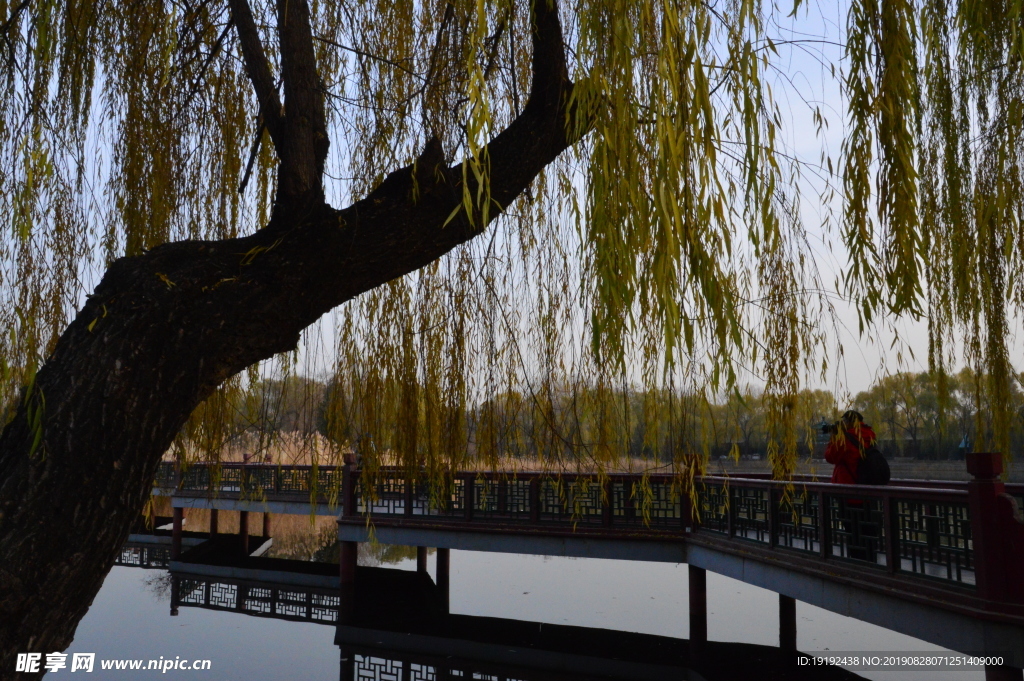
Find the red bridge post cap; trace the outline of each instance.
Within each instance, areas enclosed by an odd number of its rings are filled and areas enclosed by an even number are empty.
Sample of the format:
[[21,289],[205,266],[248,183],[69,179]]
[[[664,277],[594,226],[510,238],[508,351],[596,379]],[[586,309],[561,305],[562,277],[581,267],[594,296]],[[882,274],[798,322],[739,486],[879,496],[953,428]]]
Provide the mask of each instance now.
[[976,479],[994,479],[999,477],[1003,470],[1002,453],[969,453],[966,455],[967,471]]

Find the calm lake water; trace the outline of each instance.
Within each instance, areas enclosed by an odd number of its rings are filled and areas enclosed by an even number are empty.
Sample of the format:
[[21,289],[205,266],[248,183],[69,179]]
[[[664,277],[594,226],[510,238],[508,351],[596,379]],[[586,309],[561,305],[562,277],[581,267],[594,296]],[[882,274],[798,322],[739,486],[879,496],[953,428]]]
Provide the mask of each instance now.
[[[67,653],[92,652],[100,659],[210,659],[211,671],[167,671],[166,677],[236,680],[283,679],[326,681],[339,678],[340,653],[334,642],[335,626],[252,617],[244,614],[182,607],[178,616],[170,617],[169,577],[166,570],[114,567],[80,627]],[[451,613],[600,628],[684,638],[688,636],[687,566],[593,559],[576,559],[451,551]],[[777,594],[708,572],[709,636],[710,640],[778,645]],[[798,648],[802,651],[942,651],[931,644],[798,602]],[[919,681],[982,681],[983,672],[860,672],[863,679]],[[98,664],[90,679],[154,678],[158,671],[102,671]],[[389,568],[415,570],[415,560],[401,559]],[[434,574],[433,554],[428,568]],[[47,676],[69,673],[69,668]]]

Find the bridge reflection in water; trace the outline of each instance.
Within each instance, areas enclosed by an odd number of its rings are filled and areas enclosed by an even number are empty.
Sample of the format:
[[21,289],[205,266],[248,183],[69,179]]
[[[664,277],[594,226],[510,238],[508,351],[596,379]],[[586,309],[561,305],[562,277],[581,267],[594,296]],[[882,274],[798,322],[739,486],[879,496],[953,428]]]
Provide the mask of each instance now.
[[359,567],[360,590],[347,622],[340,621],[341,601],[339,589],[298,587],[292,584],[226,577],[199,576],[172,569],[172,616],[182,608],[200,608],[251,616],[336,626],[335,643],[339,648],[341,681],[429,681],[481,679],[497,681],[579,681],[586,679],[723,681],[742,678],[775,679],[814,679],[844,681],[861,678],[840,669],[810,671],[796,667],[795,656],[773,647],[731,643],[710,643],[700,664],[690,667],[687,640],[626,632],[448,613],[441,592],[430,578],[417,572],[381,568]]
[[169,545],[134,542],[129,541],[115,560],[115,565],[119,566],[152,569],[168,569],[172,550]]

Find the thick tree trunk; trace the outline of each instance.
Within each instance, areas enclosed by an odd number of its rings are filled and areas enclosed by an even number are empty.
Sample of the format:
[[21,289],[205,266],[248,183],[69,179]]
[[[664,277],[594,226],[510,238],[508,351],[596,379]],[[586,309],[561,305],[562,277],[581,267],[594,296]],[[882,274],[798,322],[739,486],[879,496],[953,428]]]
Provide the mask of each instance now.
[[[280,203],[271,224],[253,236],[221,242],[183,242],[164,245],[141,256],[115,261],[25,392],[15,418],[0,436],[0,678],[12,677],[16,652],[54,652],[66,649],[148,497],[159,460],[193,409],[227,378],[258,361],[295,347],[301,331],[329,310],[363,292],[422,267],[479,233],[483,226],[461,218],[441,227],[462,199],[462,168],[446,166],[440,145],[433,140],[416,164],[393,173],[369,197],[342,211],[329,207],[314,192],[296,193],[299,199]],[[544,167],[579,136],[566,134],[571,85],[566,77],[557,12],[539,9],[534,38],[534,79],[531,98],[524,112],[488,146],[492,197],[499,207],[508,206]]]

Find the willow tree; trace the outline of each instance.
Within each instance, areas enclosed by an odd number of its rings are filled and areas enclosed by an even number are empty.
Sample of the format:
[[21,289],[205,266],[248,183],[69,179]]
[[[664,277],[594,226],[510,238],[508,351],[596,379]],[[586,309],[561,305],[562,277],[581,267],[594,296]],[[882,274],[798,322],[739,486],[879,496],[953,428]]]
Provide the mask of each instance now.
[[[14,653],[65,648],[144,503],[158,462],[181,432],[215,434],[228,385],[240,390],[246,368],[297,348],[304,330],[336,307],[337,378],[332,422],[368,452],[398,451],[406,463],[444,471],[466,460],[467,414],[475,414],[476,453],[493,457],[499,422],[526,402],[555,449],[605,468],[623,453],[616,431],[644,419],[643,439],[667,439],[681,475],[699,436],[673,410],[699,393],[735,388],[740,365],[763,377],[770,456],[780,477],[792,471],[797,433],[794,399],[807,375],[826,368],[821,318],[828,309],[801,216],[801,174],[816,168],[842,204],[833,227],[851,256],[840,289],[855,298],[863,329],[884,315],[929,315],[935,368],[960,351],[988,378],[995,405],[1007,394],[1009,318],[1023,306],[1024,233],[1020,230],[1023,25],[1020,2],[853,0],[839,60],[818,67],[842,84],[846,135],[840,159],[800,160],[785,143],[793,138],[772,86],[787,76],[787,49],[816,42],[779,27],[810,10],[737,0],[716,4],[670,0],[335,2],[219,0],[0,1],[0,205],[3,213],[0,361],[5,428],[0,439],[0,669],[9,670]],[[807,119],[825,128],[823,112],[812,108]]]

